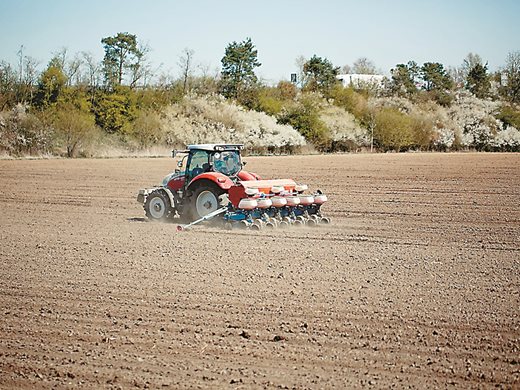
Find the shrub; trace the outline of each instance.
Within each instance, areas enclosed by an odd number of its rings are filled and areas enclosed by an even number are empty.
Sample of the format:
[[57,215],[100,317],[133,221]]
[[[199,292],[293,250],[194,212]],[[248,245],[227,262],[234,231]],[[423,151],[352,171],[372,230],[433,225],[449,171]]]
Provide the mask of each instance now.
[[397,110],[390,108],[384,108],[374,113],[375,128],[374,129],[374,141],[375,145],[386,151],[391,150],[399,151],[407,149],[414,144],[413,124],[411,118]]
[[520,130],[520,110],[515,109],[513,106],[507,105],[502,105],[496,115],[496,118],[503,122],[504,129],[510,126]]
[[286,81],[280,81],[277,86],[278,93],[280,98],[287,101],[288,100],[290,101],[295,99],[297,95],[298,92],[296,87],[293,83]]
[[514,127],[508,126],[507,128],[498,132],[495,138],[492,142],[492,145],[495,151],[496,150],[514,152],[520,152],[520,131]]
[[259,92],[257,105],[256,109],[264,112],[269,115],[274,116],[278,115],[282,110],[284,106],[284,101],[274,94],[268,89],[264,89]]
[[161,87],[147,88],[133,92],[135,95],[136,106],[141,110],[159,110],[171,104],[178,103],[182,100],[183,96],[182,86],[178,83],[165,87]]
[[286,81],[280,81],[276,87],[263,87],[258,90],[256,110],[262,111],[273,116],[278,116],[284,108],[290,105],[295,99],[297,95],[297,90],[293,83]]
[[376,98],[370,99],[370,106],[373,108],[391,108],[405,114],[410,114],[414,113],[418,111],[418,106],[408,99],[402,97],[395,96],[391,97],[381,98]]
[[470,148],[474,148],[478,150],[488,150],[497,131],[501,125],[494,116],[497,112],[500,103],[479,99],[467,93],[459,93],[456,98],[454,103],[447,112],[449,118],[453,121],[455,137],[459,139],[462,147]]
[[248,150],[255,152],[277,152],[294,151],[298,148],[305,145],[305,139],[291,126],[279,124],[275,118],[264,113],[245,109],[242,107],[216,96],[209,97],[186,98],[182,103],[171,106],[165,110],[161,123],[164,129],[168,129],[165,134],[165,143],[179,147],[187,144],[198,143],[243,143]]
[[452,149],[453,146],[456,145],[456,138],[454,133],[452,130],[444,128],[438,128],[434,135],[433,146],[436,150],[445,151]]
[[319,114],[320,110],[321,98],[317,94],[307,93],[300,96],[298,101],[285,108],[279,117],[279,122],[283,124],[289,125],[298,130],[299,133],[320,150],[326,150],[330,145],[331,138],[328,129],[321,119]]
[[54,134],[52,128],[48,127],[38,116],[27,112],[25,106],[17,105],[11,111],[0,114],[0,150],[14,156],[33,155],[47,154],[52,153]]
[[95,123],[94,117],[91,113],[83,111],[71,104],[61,104],[53,115],[52,124],[55,130],[57,141],[65,147],[66,151],[67,157],[76,157],[80,149],[85,155],[85,151],[99,136],[99,130]]
[[417,149],[423,150],[427,150],[431,148],[436,137],[435,136],[434,124],[432,120],[426,115],[421,115],[415,114],[410,116],[411,122],[411,127],[413,143],[413,147]]
[[132,128],[130,132],[131,137],[136,140],[140,148],[146,148],[164,141],[164,134],[159,115],[153,111],[148,110],[146,111],[141,111],[132,125]]
[[330,149],[331,152],[342,151],[349,151],[356,150],[362,146],[368,146],[370,142],[366,129],[362,128],[353,115],[342,108],[332,105],[328,105],[321,110],[319,118],[325,125],[329,131],[331,140]]
[[334,104],[340,107],[353,114],[358,120],[362,120],[367,110],[367,97],[360,93],[355,91],[352,87],[345,88],[339,84],[334,87],[331,92],[331,97],[333,100]]
[[127,87],[117,87],[113,93],[104,93],[97,97],[94,109],[96,120],[96,124],[109,134],[117,133],[124,136],[131,130],[131,123],[137,115],[137,98],[135,92]]

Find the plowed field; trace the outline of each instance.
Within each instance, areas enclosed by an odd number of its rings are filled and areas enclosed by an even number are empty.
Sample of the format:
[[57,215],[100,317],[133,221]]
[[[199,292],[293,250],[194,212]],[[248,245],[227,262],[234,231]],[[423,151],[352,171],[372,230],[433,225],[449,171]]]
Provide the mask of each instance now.
[[0,388],[169,388],[351,388],[355,387],[470,388],[520,388],[520,154],[382,154],[247,158],[247,168],[266,178],[291,178],[327,192],[330,201],[322,209],[333,220],[330,226],[270,231],[227,231],[201,225],[188,232],[177,232],[175,223],[148,223],[135,197],[137,189],[159,183],[173,167],[172,159],[42,160],[0,161]]

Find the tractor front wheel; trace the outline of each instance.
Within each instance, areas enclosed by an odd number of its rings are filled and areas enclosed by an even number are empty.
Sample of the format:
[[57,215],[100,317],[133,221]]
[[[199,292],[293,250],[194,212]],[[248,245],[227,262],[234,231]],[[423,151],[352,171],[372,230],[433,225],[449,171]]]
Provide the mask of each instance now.
[[189,210],[192,221],[199,219],[216,210],[220,208],[220,196],[226,192],[219,187],[213,184],[207,183],[209,184],[202,184],[194,190],[193,194],[191,198],[190,210]]
[[146,199],[144,206],[145,213],[148,218],[153,221],[165,221],[169,218],[171,211],[171,206],[169,197],[162,191],[156,190],[148,195]]

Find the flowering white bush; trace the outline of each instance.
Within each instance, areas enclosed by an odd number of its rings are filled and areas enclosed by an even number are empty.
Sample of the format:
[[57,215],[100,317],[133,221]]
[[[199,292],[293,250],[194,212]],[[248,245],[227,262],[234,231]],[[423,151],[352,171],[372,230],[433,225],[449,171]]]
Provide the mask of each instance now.
[[456,145],[468,148],[506,150],[516,150],[517,134],[518,130],[513,128],[501,131],[504,123],[494,118],[501,106],[501,102],[478,98],[466,91],[460,91],[456,95],[452,105],[448,108],[429,102],[422,102],[417,105],[406,99],[397,97],[370,99],[370,107],[381,108],[390,107],[411,116],[420,117],[433,124],[434,135],[432,145],[437,149],[450,149]]
[[0,152],[12,155],[39,155],[51,153],[53,146],[53,130],[42,123],[38,117],[27,112],[27,106],[18,104],[10,111],[0,113]]
[[520,151],[520,131],[514,127],[508,126],[505,130],[499,131],[496,136],[492,142],[492,145],[496,148],[500,150],[509,151]]
[[455,135],[453,131],[454,130],[443,128],[436,128],[437,137],[434,142],[434,146],[438,149],[449,149],[453,146],[455,139]]
[[342,108],[330,105],[323,108],[320,113],[320,118],[325,124],[329,130],[333,141],[339,142],[350,141],[359,146],[364,146],[369,145],[370,142],[367,134],[367,130],[361,127],[353,115]]
[[467,147],[474,147],[478,149],[482,149],[492,145],[493,138],[501,126],[501,122],[494,117],[501,103],[477,98],[466,92],[462,92],[457,95],[453,104],[447,111],[447,115],[451,119],[453,128],[452,129],[455,135],[459,137],[461,145]]
[[369,106],[375,108],[393,108],[405,114],[411,114],[417,111],[419,109],[411,101],[405,98],[394,96],[390,97],[378,98],[371,98],[369,101]]
[[181,103],[167,108],[164,113],[162,124],[166,131],[167,143],[179,145],[198,143],[242,143],[248,149],[280,149],[296,147],[305,145],[305,139],[291,126],[278,124],[274,118],[264,113],[247,110],[217,96],[209,97],[187,98]]

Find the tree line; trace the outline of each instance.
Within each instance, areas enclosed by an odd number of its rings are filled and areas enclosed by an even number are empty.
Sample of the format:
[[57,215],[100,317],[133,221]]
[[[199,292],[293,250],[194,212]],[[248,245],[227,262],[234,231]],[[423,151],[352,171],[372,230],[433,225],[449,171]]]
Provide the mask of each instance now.
[[56,52],[43,71],[37,70],[37,61],[19,52],[19,64],[0,63],[0,130],[2,134],[0,150],[13,155],[28,153],[54,153],[61,148],[70,157],[76,156],[83,145],[94,137],[110,137],[129,147],[142,148],[163,142],[157,115],[166,106],[179,103],[187,96],[220,95],[250,110],[261,111],[276,118],[277,123],[291,126],[300,132],[310,144],[322,151],[350,150],[360,146],[343,143],[332,137],[330,129],[322,118],[323,106],[330,103],[353,115],[356,121],[370,136],[370,146],[381,150],[432,149],[436,142],[428,125],[398,109],[374,103],[375,99],[401,98],[423,107],[428,103],[450,108],[459,91],[466,91],[478,99],[501,102],[494,116],[505,126],[520,130],[520,52],[509,53],[500,71],[492,73],[479,55],[469,53],[459,68],[445,68],[443,64],[436,62],[397,64],[381,83],[369,83],[344,87],[337,78],[340,72],[371,74],[380,73],[368,58],[360,58],[353,65],[335,66],[327,58],[316,56],[296,59],[297,78],[293,83],[283,79],[275,86],[268,86],[257,78],[255,71],[260,65],[258,52],[250,38],[226,45],[220,71],[212,74],[208,68],[201,67],[195,72],[194,51],[186,48],[178,60],[180,76],[176,78],[153,69],[148,57],[149,47],[140,44],[136,35],[123,32],[100,39],[105,53],[101,62],[96,61],[91,54],[82,52],[71,57],[66,49]]

